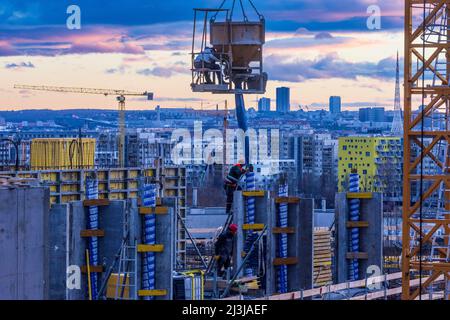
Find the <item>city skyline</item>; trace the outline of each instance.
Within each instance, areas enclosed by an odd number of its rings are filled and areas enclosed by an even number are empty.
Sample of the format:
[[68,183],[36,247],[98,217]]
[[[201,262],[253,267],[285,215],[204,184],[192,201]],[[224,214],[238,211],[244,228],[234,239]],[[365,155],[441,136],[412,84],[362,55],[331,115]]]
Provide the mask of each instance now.
[[[158,105],[165,107],[186,107],[201,108],[202,101],[206,109],[214,109],[216,102],[226,99],[233,100],[231,96],[210,96],[206,94],[193,94],[190,89],[190,40],[194,5],[215,7],[219,2],[169,1],[158,4],[143,4],[138,1],[128,1],[126,9],[119,15],[121,1],[111,1],[107,11],[99,10],[99,3],[76,1],[81,9],[81,30],[68,30],[66,24],[68,2],[53,3],[45,0],[29,3],[7,0],[0,4],[1,31],[0,40],[0,106],[3,110],[36,109],[100,108],[116,109],[116,102],[111,98],[13,90],[13,84],[53,85],[119,89],[148,90],[155,92],[155,101],[129,100],[127,106],[131,109],[153,109]],[[364,0],[346,0],[347,5],[335,5],[321,1],[311,2],[304,0],[273,4],[269,1],[261,1],[260,8],[267,20],[267,41],[265,47],[265,64],[269,77],[268,89],[265,96],[275,101],[277,87],[290,87],[292,94],[292,111],[298,110],[298,105],[327,106],[328,96],[341,95],[345,101],[343,109],[368,106],[385,106],[387,110],[393,108],[393,95],[395,83],[395,56],[398,48],[401,52],[403,32],[402,2],[378,1],[381,12],[381,30],[367,29],[368,5]],[[255,100],[256,96],[246,96],[247,105]]]

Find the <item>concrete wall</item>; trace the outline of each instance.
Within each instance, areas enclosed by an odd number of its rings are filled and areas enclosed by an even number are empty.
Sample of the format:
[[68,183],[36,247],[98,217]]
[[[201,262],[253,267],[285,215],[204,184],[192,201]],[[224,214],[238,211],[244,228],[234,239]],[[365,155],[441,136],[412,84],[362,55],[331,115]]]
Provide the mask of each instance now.
[[[168,292],[167,296],[159,297],[155,297],[155,300],[171,300],[173,296],[173,268],[175,256],[175,251],[176,245],[175,236],[176,217],[175,212],[176,198],[164,198],[162,205],[169,207],[169,213],[167,214],[156,215],[156,244],[164,244],[164,251],[159,253],[155,253],[155,289],[164,289]],[[134,238],[138,244],[144,243],[143,232],[144,215],[133,216],[133,224],[135,228],[133,232]],[[142,270],[144,254],[138,252],[138,284],[140,289],[142,286]]]
[[49,217],[49,254],[50,262],[49,267],[50,281],[49,285],[50,285],[49,299],[54,300],[63,300],[68,298],[68,291],[66,287],[66,272],[68,264],[68,258],[67,254],[68,250],[68,243],[66,235],[69,216],[69,204],[56,204],[51,206]]
[[[50,252],[51,290],[50,298],[58,300],[68,299],[69,300],[83,300],[87,298],[87,279],[85,274],[82,274],[80,289],[66,289],[67,271],[68,266],[76,266],[80,267],[86,265],[86,251],[88,239],[80,236],[81,231],[87,229],[87,219],[88,209],[83,206],[82,202],[78,201],[67,204],[56,204],[51,207],[49,229],[51,234],[49,241]],[[111,201],[110,206],[99,207],[99,228],[105,231],[105,237],[99,237],[99,264],[104,266],[105,272],[113,262],[116,254],[121,245],[123,237],[125,216],[127,212],[127,201]],[[103,274],[99,274],[99,282],[97,287],[100,288],[103,278]],[[137,208],[134,213],[137,214]]]
[[[242,230],[242,226],[247,223],[246,220],[246,211],[245,198],[242,194],[242,191],[237,191],[234,193],[233,210],[233,223],[237,224],[240,228],[235,236],[236,240],[233,252],[233,264],[236,269],[242,264],[243,259],[241,254],[244,250],[244,245],[246,238],[247,232]],[[261,224],[268,225],[272,213],[270,206],[269,194],[267,191],[264,197],[255,197],[255,224]],[[239,273],[239,277],[243,276],[243,270]]]
[[48,223],[50,195],[48,188],[37,187],[35,188],[5,189],[0,189],[0,252],[2,256],[0,260],[0,299],[40,300],[48,298],[48,289],[49,285],[48,276]]
[[[288,226],[295,229],[295,234],[288,234],[288,257],[298,257],[298,264],[288,265],[288,292],[312,288],[313,284],[313,257],[314,253],[313,244],[313,224],[314,226],[313,210],[314,204],[313,199],[300,199],[299,204],[288,204]],[[270,233],[271,237],[268,243],[270,250],[267,263],[268,267],[267,282],[267,295],[271,295],[277,293],[277,276],[278,268],[273,265],[273,261],[277,256],[279,235]],[[275,213],[271,215],[270,230],[277,226],[278,205],[274,203],[276,199],[272,199],[271,210]]]
[[[313,282],[313,226],[314,222],[313,213],[313,206],[314,204],[312,199],[301,199],[299,204],[289,204],[288,211],[288,225],[295,228],[295,234],[288,234],[288,257],[298,257],[298,263],[293,265],[288,265],[288,290],[293,291],[312,288]],[[278,207],[275,203],[275,199],[270,197],[268,191],[264,197],[255,197],[256,201],[255,206],[255,223],[267,225],[268,229],[265,237],[266,243],[266,269],[265,286],[267,295],[274,294],[277,292],[277,269],[273,264],[273,260],[277,257],[278,239],[278,235],[272,233],[272,229],[277,226],[276,220]],[[233,222],[241,226],[246,223],[245,218],[245,199],[240,191],[236,191],[234,196],[233,209]],[[242,264],[242,259],[241,253],[244,249],[245,238],[246,234],[240,229],[236,236],[233,261],[234,267],[237,268]],[[238,276],[243,276],[242,270]]]
[[[368,253],[368,259],[363,259],[359,260],[359,279],[365,279],[368,266],[374,265],[380,267],[381,272],[383,272],[383,196],[379,193],[373,193],[372,199],[361,199],[360,211],[361,215],[360,220],[369,222],[369,227],[365,228],[360,228],[360,252],[364,252]],[[345,193],[338,193],[336,196],[336,249],[335,247],[336,256],[335,277],[338,282],[344,282],[348,280],[348,260],[345,255],[349,250],[348,239],[349,241],[349,228],[345,225],[349,219],[349,201]]]

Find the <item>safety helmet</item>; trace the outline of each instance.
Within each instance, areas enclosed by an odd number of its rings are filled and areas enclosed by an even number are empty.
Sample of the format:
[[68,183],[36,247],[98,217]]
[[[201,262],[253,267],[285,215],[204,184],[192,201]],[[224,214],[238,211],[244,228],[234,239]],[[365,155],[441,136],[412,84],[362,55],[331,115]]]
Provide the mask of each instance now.
[[235,224],[231,224],[228,229],[233,233],[236,233],[238,229],[238,226]]

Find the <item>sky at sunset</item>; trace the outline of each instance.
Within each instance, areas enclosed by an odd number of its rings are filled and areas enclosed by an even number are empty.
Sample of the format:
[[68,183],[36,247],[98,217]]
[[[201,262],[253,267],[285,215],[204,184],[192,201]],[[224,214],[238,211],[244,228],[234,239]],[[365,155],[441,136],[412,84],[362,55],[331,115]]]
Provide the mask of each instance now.
[[[194,7],[218,7],[222,0],[70,0],[0,0],[0,110],[12,110],[42,108],[58,109],[69,108],[103,108],[116,109],[116,101],[111,97],[26,91],[13,89],[14,84],[47,85],[121,89],[140,91],[148,90],[155,93],[155,101],[132,99],[127,102],[128,109],[152,109],[157,105],[164,107],[189,107],[211,109],[225,99],[233,100],[232,96],[191,93],[190,57]],[[264,50],[264,64],[269,76],[268,90],[265,96],[275,99],[275,87],[286,86],[291,88],[292,103],[291,110],[298,110],[298,105],[309,105],[314,110],[328,105],[329,95],[341,95],[346,109],[369,106],[384,106],[389,109],[393,108],[395,77],[395,62],[397,50],[403,57],[403,1],[397,0],[253,0],[267,22],[267,40]],[[81,30],[69,30],[66,25],[68,5],[77,4],[81,9]],[[377,5],[381,10],[381,30],[367,29],[367,7]],[[255,96],[246,96],[247,106],[254,106]]]

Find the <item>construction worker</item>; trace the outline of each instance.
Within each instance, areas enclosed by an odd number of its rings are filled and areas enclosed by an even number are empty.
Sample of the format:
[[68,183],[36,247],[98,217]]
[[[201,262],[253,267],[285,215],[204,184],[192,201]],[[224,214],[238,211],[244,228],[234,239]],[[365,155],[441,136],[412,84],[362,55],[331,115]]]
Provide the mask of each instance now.
[[241,190],[239,183],[240,179],[249,171],[253,171],[253,165],[247,166],[245,164],[245,160],[241,159],[238,163],[231,167],[227,176],[225,177],[224,186],[227,198],[226,203],[226,214],[230,214],[232,206],[233,201],[234,191]]
[[[199,54],[198,54],[194,60],[194,69],[209,69],[216,73],[220,83],[221,83],[220,60],[216,56],[216,52],[214,48],[207,47]],[[213,84],[209,71],[203,71],[207,85],[208,84]]]
[[231,259],[233,252],[233,242],[235,234],[237,233],[238,227],[236,224],[230,224],[227,231],[220,234],[215,243],[215,258],[217,262],[217,268],[218,276],[222,277],[228,268],[230,267]]

